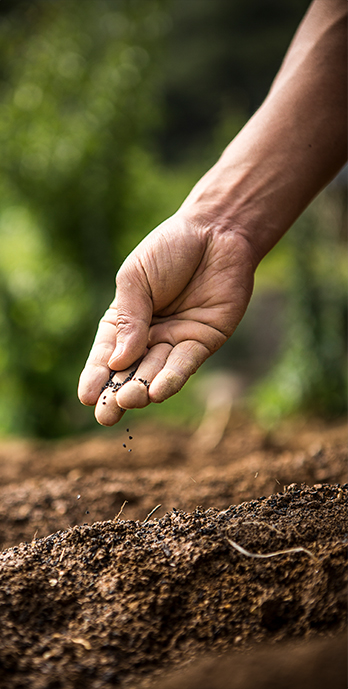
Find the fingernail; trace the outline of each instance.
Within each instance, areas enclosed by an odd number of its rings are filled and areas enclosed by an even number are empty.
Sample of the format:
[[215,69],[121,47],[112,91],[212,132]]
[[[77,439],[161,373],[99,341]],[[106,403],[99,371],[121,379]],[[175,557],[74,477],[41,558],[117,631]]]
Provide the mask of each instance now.
[[119,357],[120,357],[124,350],[124,346],[123,343],[119,343],[116,347],[108,362],[109,366],[113,361]]

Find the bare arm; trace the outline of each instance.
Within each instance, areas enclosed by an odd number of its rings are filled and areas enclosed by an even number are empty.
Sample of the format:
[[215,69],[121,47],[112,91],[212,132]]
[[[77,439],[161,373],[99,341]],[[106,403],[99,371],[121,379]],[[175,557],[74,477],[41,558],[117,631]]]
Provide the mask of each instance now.
[[346,31],[347,5],[346,0],[316,0],[310,7],[290,46],[281,68],[264,103],[227,148],[216,165],[207,173],[191,192],[181,208],[190,213],[205,212],[212,223],[216,217],[221,228],[225,230],[240,225],[261,259],[293,223],[312,199],[332,178],[346,161],[347,145],[347,35]]
[[[123,409],[146,406],[150,401],[160,402],[177,392],[203,361],[221,346],[236,328],[246,309],[252,292],[254,270],[261,259],[274,245],[323,186],[327,184],[344,163],[346,154],[346,0],[315,0],[304,18],[289,49],[283,64],[264,103],[228,147],[214,167],[199,181],[176,214],[147,236],[125,261],[117,276],[116,297],[100,323],[96,339],[80,379],[79,396],[83,404],[96,404],[96,417],[100,423],[111,425],[119,420]],[[100,390],[109,378],[110,369],[121,371],[129,368],[138,358],[142,360],[133,379],[114,392],[108,387],[100,398]]]

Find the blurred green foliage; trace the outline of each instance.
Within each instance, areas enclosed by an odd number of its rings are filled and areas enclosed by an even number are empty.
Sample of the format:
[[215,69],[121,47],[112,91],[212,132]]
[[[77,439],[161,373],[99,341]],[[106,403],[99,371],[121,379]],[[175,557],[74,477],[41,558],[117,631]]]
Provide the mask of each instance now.
[[[335,418],[345,413],[347,406],[346,336],[347,330],[347,281],[346,250],[346,189],[340,184],[332,185],[315,200],[298,220],[283,241],[286,249],[284,260],[280,262],[287,282],[286,288],[287,308],[282,349],[269,374],[254,387],[251,396],[251,403],[259,419],[267,426],[275,424],[282,416],[299,413],[316,414],[328,418]],[[262,272],[266,273],[269,266],[264,265]]]
[[163,67],[163,79],[165,126],[160,133],[163,157],[168,161],[187,160],[187,155],[202,161],[202,154],[210,143],[206,156],[206,165],[215,162],[216,156],[260,105],[264,98],[279,67],[297,26],[309,5],[310,0],[198,0],[173,0],[168,4],[172,26],[166,40],[167,51]]
[[[0,8],[0,198],[0,432],[53,437],[97,428],[91,410],[82,407],[76,399],[76,384],[100,316],[113,297],[114,274],[124,258],[146,233],[175,211],[196,180],[215,159],[263,99],[295,29],[309,2],[302,0],[234,0],[191,0],[31,0],[4,1]],[[293,288],[293,319],[301,333],[290,337],[299,347],[283,364],[287,372],[301,360],[304,373],[288,408],[274,392],[259,394],[259,407],[285,411],[311,399],[304,389],[317,389],[323,367],[335,379],[334,390],[341,376],[327,363],[332,356],[331,335],[318,337],[319,326],[307,318],[308,308],[322,299],[321,279],[329,280],[330,303],[318,320],[332,331],[337,353],[342,344],[335,320],[336,297],[341,305],[341,287],[334,287],[325,260],[302,266],[295,239],[287,247],[286,265],[293,261],[294,279],[312,286],[313,294]],[[178,398],[155,408],[157,412],[194,418],[197,406],[187,385]],[[310,378],[300,351],[311,339],[312,361],[321,362]],[[309,252],[318,224],[306,221],[305,240]],[[283,253],[277,264],[284,265]]]
[[1,401],[0,424],[2,431],[54,436],[81,428],[87,418],[76,399],[77,377],[90,344],[97,321],[113,295],[114,273],[126,254],[164,211],[168,213],[168,203],[163,203],[162,176],[151,163],[143,147],[143,136],[155,126],[158,110],[153,98],[156,74],[157,47],[166,28],[162,5],[154,0],[136,2],[88,1],[81,3],[76,2],[41,2],[21,5],[17,11],[2,19],[0,29],[1,78],[0,83],[0,235],[1,239],[0,282],[1,337],[0,344]]

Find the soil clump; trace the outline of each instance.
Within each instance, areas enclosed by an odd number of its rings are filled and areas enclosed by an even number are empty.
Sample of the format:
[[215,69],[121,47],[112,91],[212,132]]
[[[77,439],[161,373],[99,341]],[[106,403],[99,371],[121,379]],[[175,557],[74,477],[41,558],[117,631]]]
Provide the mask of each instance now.
[[[284,426],[271,436],[242,418],[239,427],[232,424],[219,447],[207,454],[202,448],[194,448],[189,433],[163,429],[132,429],[133,453],[123,453],[124,431],[114,435],[112,461],[106,452],[111,438],[40,445],[13,441],[11,467],[9,463],[11,442],[0,447],[1,504],[0,521],[3,551],[0,557],[0,686],[4,689],[57,689],[129,687],[153,687],[191,689],[257,689],[294,686],[319,689],[329,686],[345,689],[346,567],[346,431],[344,423],[326,425],[316,422],[295,427]],[[159,502],[163,505],[151,518],[145,517]],[[271,557],[254,557],[287,551]],[[115,518],[125,500],[123,512]]]

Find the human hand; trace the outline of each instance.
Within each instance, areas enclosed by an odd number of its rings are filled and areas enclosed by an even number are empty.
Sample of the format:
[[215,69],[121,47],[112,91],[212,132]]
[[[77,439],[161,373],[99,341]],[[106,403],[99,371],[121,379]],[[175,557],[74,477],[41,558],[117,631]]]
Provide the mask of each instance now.
[[[148,235],[127,258],[117,274],[115,299],[101,320],[94,343],[79,382],[79,399],[85,405],[96,405],[95,414],[99,424],[110,426],[118,422],[125,410],[144,407],[151,402],[161,402],[178,392],[187,380],[209,356],[219,348],[233,332],[244,314],[252,292],[254,274],[249,243],[238,230],[223,231],[189,219],[179,211]],[[117,371],[112,384],[109,371]]]

